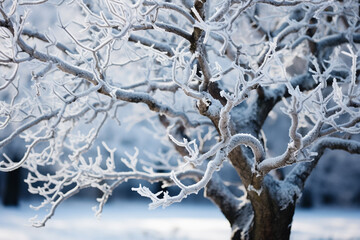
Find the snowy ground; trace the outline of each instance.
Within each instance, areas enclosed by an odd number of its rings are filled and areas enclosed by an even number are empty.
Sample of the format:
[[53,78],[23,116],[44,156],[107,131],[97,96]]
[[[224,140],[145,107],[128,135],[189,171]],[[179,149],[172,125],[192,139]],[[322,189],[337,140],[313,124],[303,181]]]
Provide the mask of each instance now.
[[[137,202],[123,202],[109,203],[105,208],[100,220],[95,218],[91,209],[93,203],[89,202],[70,201],[61,205],[54,217],[50,220],[45,228],[36,229],[29,226],[28,219],[34,215],[34,211],[30,210],[25,202],[18,208],[8,208],[0,207],[0,240],[46,240],[50,239],[59,240],[97,240],[102,239],[115,240],[169,240],[196,240],[213,240],[229,239],[230,233],[230,227],[219,211],[211,205],[203,205],[197,206],[185,204],[178,204],[165,209],[148,211],[146,204]],[[344,210],[323,209],[319,210],[300,210],[296,212],[292,229],[292,240],[318,239],[343,239],[360,240],[360,210]]]

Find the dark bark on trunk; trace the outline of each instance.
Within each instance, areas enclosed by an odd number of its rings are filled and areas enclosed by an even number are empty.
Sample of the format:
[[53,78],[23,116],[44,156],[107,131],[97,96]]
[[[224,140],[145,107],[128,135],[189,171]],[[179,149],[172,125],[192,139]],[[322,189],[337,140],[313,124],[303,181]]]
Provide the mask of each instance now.
[[238,218],[231,224],[232,228],[232,234],[231,239],[234,240],[246,239],[253,240],[287,240],[290,238],[291,226],[295,208],[295,204],[289,204],[285,209],[280,209],[280,206],[271,198],[269,198],[268,194],[262,194],[251,200],[251,204],[245,204],[238,212]]
[[261,201],[258,202],[254,201],[251,203],[256,206],[256,210],[254,214],[254,222],[253,226],[250,230],[249,239],[264,240],[272,240],[270,239],[279,240],[288,240],[290,236],[292,219],[294,214],[295,206],[292,204],[288,206],[284,210],[280,210],[279,207],[270,200],[265,204]]
[[287,240],[290,238],[291,226],[295,208],[295,204],[290,204],[284,209],[280,209],[279,205],[271,199],[268,199],[265,195],[258,196],[257,200],[246,201],[246,202],[242,204],[241,208],[233,212],[231,220],[229,220],[232,229],[231,240],[238,240],[242,239],[251,240]]

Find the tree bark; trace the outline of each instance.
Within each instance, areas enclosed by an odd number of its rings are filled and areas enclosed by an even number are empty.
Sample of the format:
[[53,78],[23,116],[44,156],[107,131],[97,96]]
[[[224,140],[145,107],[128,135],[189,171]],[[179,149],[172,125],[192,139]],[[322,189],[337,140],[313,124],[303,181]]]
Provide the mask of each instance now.
[[232,222],[228,219],[232,228],[232,234],[231,239],[234,240],[244,239],[255,240],[286,240],[290,239],[291,225],[295,209],[296,197],[293,193],[288,193],[290,197],[288,203],[284,205],[284,202],[280,202],[275,195],[281,188],[279,181],[274,180],[271,178],[266,178],[264,181],[263,189],[259,196],[258,193],[252,191],[248,191],[247,200],[235,213],[236,217]]
[[291,225],[294,212],[295,208],[295,204],[290,204],[284,209],[280,209],[278,205],[271,199],[265,200],[259,198],[259,200],[252,200],[252,204],[254,208],[254,216],[253,225],[249,232],[249,239],[264,240],[272,240],[270,239],[279,240],[285,240],[289,239],[291,230]]

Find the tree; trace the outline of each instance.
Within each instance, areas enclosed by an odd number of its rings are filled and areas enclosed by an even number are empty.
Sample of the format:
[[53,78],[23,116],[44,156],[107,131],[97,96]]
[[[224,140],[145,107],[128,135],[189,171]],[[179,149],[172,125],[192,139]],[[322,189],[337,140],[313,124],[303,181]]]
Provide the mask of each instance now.
[[[339,149],[356,154],[360,154],[360,144],[356,139],[360,131],[359,125],[360,117],[359,61],[360,25],[358,1],[234,0],[215,1],[195,0],[162,1],[74,0],[53,1],[49,0],[4,0],[0,2],[1,56],[1,148],[16,140],[25,146],[23,158],[19,162],[12,161],[4,152],[0,170],[11,171],[25,166],[30,172],[26,180],[30,192],[45,197],[39,208],[49,207],[50,211],[42,220],[34,222],[34,226],[43,226],[61,202],[85,188],[98,188],[104,194],[99,199],[98,214],[116,187],[130,179],[141,179],[152,183],[161,182],[164,188],[173,184],[180,189],[173,196],[166,191],[154,193],[142,185],[132,189],[152,201],[150,207],[168,206],[204,189],[205,195],[217,205],[232,226],[232,239],[288,239],[296,202],[304,188],[304,184],[326,149]],[[151,141],[171,143],[166,151],[149,154],[148,161],[138,161],[139,150],[120,159],[128,170],[120,170],[114,148],[105,142],[97,146],[95,140],[106,122],[116,122],[124,116],[149,118],[159,132]],[[291,121],[288,146],[280,156],[270,156],[266,149],[266,138],[261,127],[278,104]],[[245,193],[240,197],[233,193],[217,173],[226,161],[230,161],[243,183],[237,187]],[[290,165],[294,168],[281,179],[273,172]],[[141,109],[130,112],[128,105]],[[88,153],[96,148],[96,158]],[[192,179],[192,184],[185,184],[183,179]],[[115,126],[111,134],[116,133]]]

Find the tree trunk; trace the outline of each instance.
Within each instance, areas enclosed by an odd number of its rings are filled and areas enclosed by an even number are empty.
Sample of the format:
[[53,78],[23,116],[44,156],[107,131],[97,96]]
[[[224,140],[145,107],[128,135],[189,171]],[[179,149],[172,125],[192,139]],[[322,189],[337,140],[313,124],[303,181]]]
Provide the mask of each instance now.
[[[292,219],[293,218],[294,210],[295,209],[294,205],[291,205],[283,210],[279,210],[278,206],[272,206],[275,208],[270,208],[263,206],[259,207],[263,210],[261,211],[255,211],[254,218],[254,222],[249,234],[249,239],[264,240],[272,240],[270,239],[279,240],[288,240],[290,236]],[[254,203],[256,204],[263,205],[260,201],[259,203]]]
[[241,210],[243,214],[240,214],[236,220],[232,225],[232,234],[231,239],[234,240],[246,239],[253,240],[287,240],[290,238],[291,226],[293,216],[295,208],[295,204],[289,204],[286,208],[282,210],[270,200],[270,201],[263,202],[261,195],[257,200],[252,200],[250,209],[248,206],[242,208]]
[[[225,206],[225,207],[217,203],[229,222],[232,228],[232,240],[246,239],[263,240],[288,240],[290,236],[292,219],[294,214],[295,206],[298,194],[291,185],[285,185],[285,182],[276,180],[270,176],[266,176],[262,181],[261,192],[257,192],[250,190],[247,191],[247,195],[242,197],[242,203],[232,208],[231,215],[229,205]],[[248,190],[248,185],[244,187]]]

